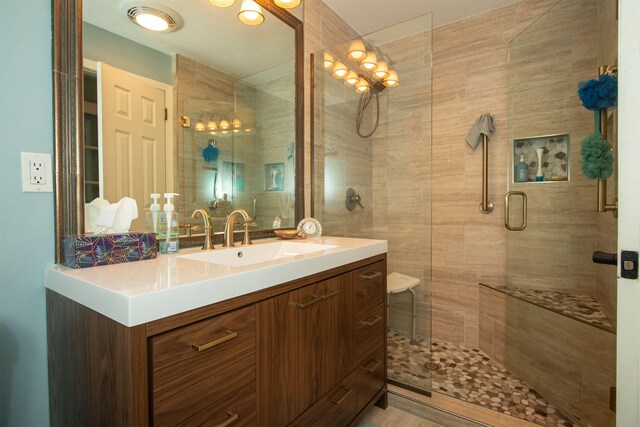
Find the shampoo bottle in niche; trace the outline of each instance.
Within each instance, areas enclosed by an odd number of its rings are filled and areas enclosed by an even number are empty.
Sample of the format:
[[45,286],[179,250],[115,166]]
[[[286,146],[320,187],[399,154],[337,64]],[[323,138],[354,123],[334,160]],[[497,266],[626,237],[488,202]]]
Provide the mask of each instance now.
[[163,211],[160,216],[159,227],[159,250],[161,254],[168,254],[177,253],[179,250],[179,223],[178,219],[179,217],[172,202],[173,197],[180,195],[176,193],[165,193],[164,196],[166,200]]
[[519,163],[515,165],[515,171],[514,175],[515,177],[514,181],[517,182],[526,182],[528,181],[528,177],[529,171],[528,164],[525,163],[523,154],[522,156],[521,154]]
[[158,201],[160,194],[154,192],[151,196],[153,203],[151,203],[149,210],[146,215],[146,231],[150,233],[151,232],[158,234],[159,232],[159,223],[161,212],[161,207]]

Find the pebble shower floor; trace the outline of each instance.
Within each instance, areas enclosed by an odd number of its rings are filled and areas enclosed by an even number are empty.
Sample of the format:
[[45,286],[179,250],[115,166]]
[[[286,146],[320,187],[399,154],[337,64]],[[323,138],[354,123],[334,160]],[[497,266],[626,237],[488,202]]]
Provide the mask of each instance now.
[[[433,358],[429,358],[429,343],[421,340],[417,345],[411,345],[409,338],[397,331],[391,329],[388,334],[388,378],[418,388],[428,388],[423,385],[432,376],[431,390],[437,392],[543,426],[577,426],[534,390],[501,366],[492,362],[488,356],[477,348],[465,348],[445,342],[432,342]],[[430,370],[424,365],[431,361],[435,363],[439,369]]]

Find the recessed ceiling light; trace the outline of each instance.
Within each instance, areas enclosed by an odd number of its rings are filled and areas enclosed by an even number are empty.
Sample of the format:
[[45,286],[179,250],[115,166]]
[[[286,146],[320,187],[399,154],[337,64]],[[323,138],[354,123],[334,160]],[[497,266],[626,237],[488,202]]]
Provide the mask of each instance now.
[[174,31],[180,27],[181,20],[179,14],[175,11],[162,5],[149,6],[137,3],[130,4],[126,5],[126,13],[129,19],[134,23],[148,30],[159,32],[169,32]]

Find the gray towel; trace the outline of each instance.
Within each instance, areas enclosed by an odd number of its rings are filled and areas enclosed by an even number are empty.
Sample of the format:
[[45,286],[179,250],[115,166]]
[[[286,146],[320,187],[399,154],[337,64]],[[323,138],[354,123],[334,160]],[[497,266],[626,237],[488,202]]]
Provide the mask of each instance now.
[[477,119],[469,131],[466,137],[466,141],[471,147],[475,151],[476,147],[483,141],[483,135],[487,135],[490,140],[495,129],[492,116],[488,113],[484,113]]

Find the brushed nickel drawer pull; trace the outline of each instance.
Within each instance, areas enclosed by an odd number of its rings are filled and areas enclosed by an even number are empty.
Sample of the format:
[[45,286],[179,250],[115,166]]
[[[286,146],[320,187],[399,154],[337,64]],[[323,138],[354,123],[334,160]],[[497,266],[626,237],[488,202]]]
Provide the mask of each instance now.
[[329,293],[325,295],[321,295],[322,299],[325,300],[334,296],[340,293],[339,290],[333,289],[329,292]]
[[376,272],[372,272],[364,273],[360,274],[360,277],[364,279],[371,280],[378,277],[382,275],[382,272],[378,272],[380,271]]
[[366,326],[372,326],[376,324],[382,320],[382,316],[375,316],[374,315],[373,320],[365,320],[361,321],[362,324]]
[[304,303],[295,303],[295,305],[299,308],[303,309],[320,302],[324,299],[321,295],[314,294],[312,298],[308,301]]
[[217,427],[226,427],[238,420],[239,416],[237,413],[234,413],[230,411],[226,411],[226,412],[229,416],[229,418],[224,422],[216,426]]
[[373,362],[373,366],[363,366],[363,369],[367,371],[367,372],[374,373],[375,370],[379,367],[382,362],[382,361],[374,359],[372,359],[369,364],[371,365],[371,362]]
[[205,344],[199,345],[193,344],[192,347],[196,351],[201,352],[230,340],[236,338],[239,334],[226,328],[225,333],[226,335],[222,337]]
[[352,388],[347,387],[343,386],[342,389],[344,393],[341,397],[336,399],[335,397],[331,399],[331,402],[335,404],[335,405],[339,405],[353,392]]

